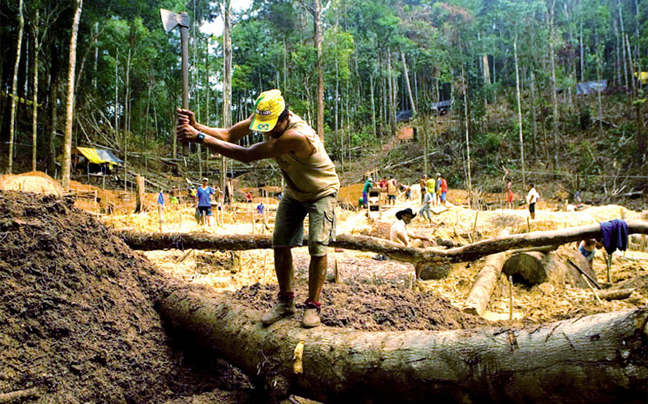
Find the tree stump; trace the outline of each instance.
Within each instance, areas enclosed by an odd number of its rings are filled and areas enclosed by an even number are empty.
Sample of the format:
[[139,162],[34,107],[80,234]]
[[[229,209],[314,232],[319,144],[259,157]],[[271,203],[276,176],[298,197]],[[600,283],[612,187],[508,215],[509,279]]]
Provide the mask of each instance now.
[[134,213],[140,213],[145,210],[144,206],[145,184],[145,178],[138,173],[136,183],[137,183],[136,206]]

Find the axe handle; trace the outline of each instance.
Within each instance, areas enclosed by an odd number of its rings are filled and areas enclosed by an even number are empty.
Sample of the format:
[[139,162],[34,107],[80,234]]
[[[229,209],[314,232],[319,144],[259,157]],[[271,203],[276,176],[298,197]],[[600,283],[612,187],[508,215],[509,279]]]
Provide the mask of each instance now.
[[[182,85],[182,108],[188,111],[189,107],[188,99],[189,97],[189,66],[188,35],[188,28],[180,24],[181,48],[181,55]],[[187,154],[187,144],[183,142],[182,149],[182,153],[185,157]],[[190,143],[188,147],[191,147]]]
[[181,43],[182,65],[181,63],[182,73],[182,109],[189,109],[188,99],[189,95],[189,65],[188,58],[189,60],[188,43],[188,28],[181,25],[180,27]]

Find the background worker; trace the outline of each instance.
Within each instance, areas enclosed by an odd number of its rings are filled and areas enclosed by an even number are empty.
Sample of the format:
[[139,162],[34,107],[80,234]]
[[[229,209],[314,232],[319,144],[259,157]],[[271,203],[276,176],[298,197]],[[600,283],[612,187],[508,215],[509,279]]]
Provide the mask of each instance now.
[[440,179],[439,188],[439,200],[440,204],[446,205],[446,201],[448,189],[447,181],[439,174],[439,181]]
[[597,251],[594,250],[598,249],[603,248],[603,243],[594,239],[587,239],[582,241],[579,247],[579,250],[586,259],[590,268],[593,269],[593,260]]
[[422,207],[420,208],[419,213],[423,218],[427,217],[428,222],[431,222],[431,215],[430,210],[433,202],[433,198],[432,194],[426,192],[425,195]]
[[203,177],[201,187],[198,187],[196,191],[195,202],[200,214],[200,224],[212,226],[212,219],[213,217],[211,207],[211,196],[215,193],[214,189],[208,186],[208,179]]
[[[436,190],[435,192],[436,186],[436,182],[434,178],[430,177],[429,177],[426,182],[427,193],[432,193],[432,197],[436,198]],[[437,203],[436,199],[433,200],[433,205]]]
[[[394,242],[402,244],[409,247],[410,245],[410,238],[422,240],[420,242],[427,241],[433,243],[428,237],[408,232],[407,226],[416,215],[410,207],[397,212],[395,215],[398,220],[391,226],[390,235],[390,240]],[[415,265],[415,271],[416,277],[420,282],[420,272],[421,266]]]
[[387,192],[388,204],[391,205],[395,205],[396,203],[398,191],[398,184],[396,180],[392,175],[388,182],[387,183]]
[[362,201],[365,207],[368,205],[368,194],[369,190],[373,187],[373,182],[372,178],[368,178],[365,183],[363,187],[362,196]]
[[416,215],[410,207],[397,212],[395,215],[397,220],[391,227],[390,232],[390,240],[394,242],[402,244],[406,246],[410,246],[410,238],[418,239],[424,241],[432,242],[428,237],[408,232],[407,226]]
[[421,198],[421,203],[425,202],[424,201],[424,195],[427,191],[427,180],[428,178],[426,174],[423,174],[419,182],[420,186]]
[[526,202],[527,200],[531,220],[535,220],[536,203],[539,199],[539,194],[535,188],[533,183],[529,183],[529,191],[526,197]]
[[401,193],[404,194],[404,197],[406,201],[411,201],[412,197],[412,193],[411,186],[404,184],[400,184],[399,187],[401,189]]
[[514,196],[512,188],[512,182],[508,179],[506,186],[505,194],[507,205],[509,209],[513,209],[513,196]]
[[[201,143],[226,157],[247,163],[272,157],[278,163],[286,184],[277,211],[273,238],[274,260],[279,287],[278,302],[260,318],[263,324],[268,325],[295,313],[293,285],[294,276],[293,259],[291,248],[302,244],[304,220],[308,214],[309,220],[308,247],[310,256],[309,273],[309,289],[301,326],[308,328],[322,324],[319,315],[321,305],[319,301],[327,269],[327,253],[329,242],[335,239],[335,208],[339,182],[335,168],[316,132],[298,116],[289,110],[279,90],[271,90],[262,93],[256,100],[254,113],[246,119],[235,124],[229,128],[213,128],[197,123],[194,114],[187,110],[178,110],[178,121],[177,136],[180,141]],[[235,143],[254,131],[265,133],[265,140],[246,148]]]
[[379,182],[379,186],[382,190],[382,192],[386,192],[387,190],[387,186],[388,180],[386,176],[383,176],[381,180]]

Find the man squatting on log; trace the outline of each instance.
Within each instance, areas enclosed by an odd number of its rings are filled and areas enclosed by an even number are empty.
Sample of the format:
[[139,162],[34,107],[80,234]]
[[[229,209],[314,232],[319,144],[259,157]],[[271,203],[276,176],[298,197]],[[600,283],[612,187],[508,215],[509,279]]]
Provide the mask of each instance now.
[[[273,236],[274,262],[280,290],[277,303],[262,318],[262,323],[268,325],[295,313],[293,285],[294,272],[291,248],[301,245],[303,237],[303,223],[307,213],[309,217],[308,247],[311,258],[309,268],[309,290],[301,325],[307,329],[321,324],[319,314],[322,305],[319,301],[327,269],[327,248],[331,240],[335,240],[335,214],[336,196],[339,189],[339,180],[334,166],[316,132],[303,120],[288,109],[279,89],[262,92],[256,101],[254,114],[228,128],[212,128],[196,122],[193,112],[178,108],[178,121],[177,136],[180,141],[201,143],[226,157],[246,163],[273,157],[280,167],[286,184],[277,212]],[[235,143],[254,131],[265,133],[265,140],[246,148]]]

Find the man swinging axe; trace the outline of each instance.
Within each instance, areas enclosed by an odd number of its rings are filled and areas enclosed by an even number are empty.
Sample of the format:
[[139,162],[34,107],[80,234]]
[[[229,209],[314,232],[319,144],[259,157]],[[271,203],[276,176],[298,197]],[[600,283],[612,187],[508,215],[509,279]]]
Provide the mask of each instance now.
[[[277,210],[273,241],[275,269],[279,285],[278,301],[261,319],[262,324],[269,325],[295,313],[293,284],[294,272],[291,248],[302,244],[304,218],[309,215],[308,249],[311,257],[309,269],[309,290],[301,325],[306,328],[320,326],[320,297],[327,269],[327,249],[329,242],[335,239],[335,214],[336,196],[339,189],[339,180],[334,166],[316,132],[303,120],[288,109],[279,89],[262,92],[256,101],[254,114],[228,128],[212,128],[196,122],[193,112],[185,109],[178,109],[177,137],[180,141],[201,143],[226,157],[247,163],[253,161],[270,158],[275,159],[281,169],[286,184]],[[254,131],[265,133],[265,140],[246,148],[235,143]]]

